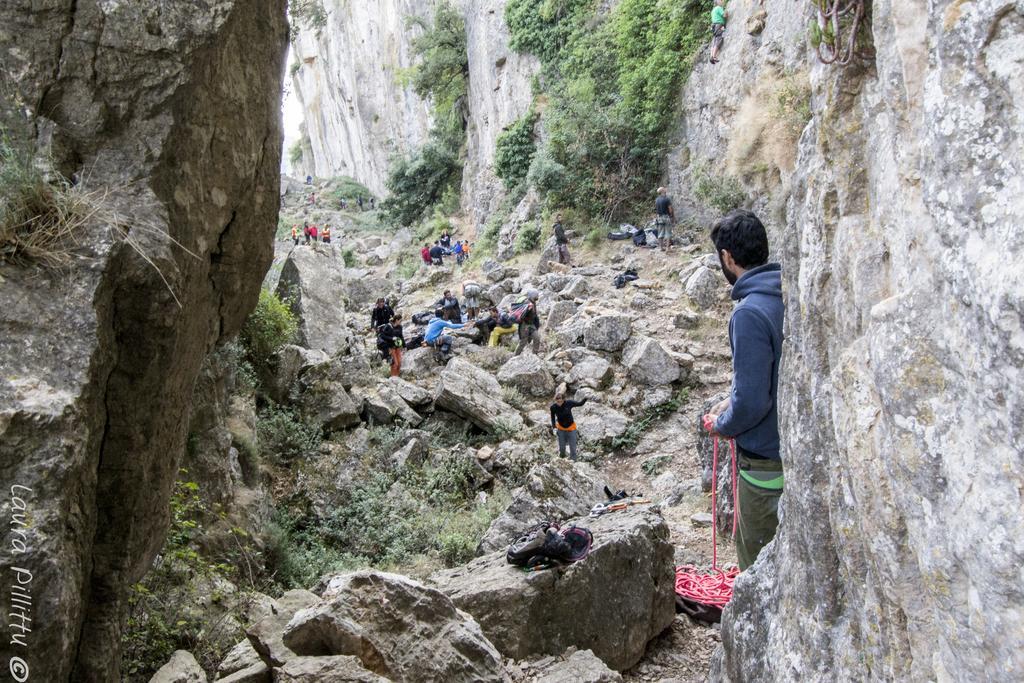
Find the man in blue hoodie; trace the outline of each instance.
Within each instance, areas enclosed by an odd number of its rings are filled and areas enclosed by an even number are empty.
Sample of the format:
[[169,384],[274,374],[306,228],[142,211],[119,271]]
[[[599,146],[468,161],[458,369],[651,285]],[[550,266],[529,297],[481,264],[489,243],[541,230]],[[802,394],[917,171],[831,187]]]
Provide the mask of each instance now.
[[454,323],[444,319],[442,309],[438,308],[427,324],[424,336],[425,343],[434,348],[439,361],[444,362],[448,360],[452,344],[451,336],[444,334],[445,329],[461,329],[466,326],[473,327],[474,323],[463,324],[459,323]]
[[783,489],[783,474],[778,427],[777,394],[783,335],[784,308],[781,285],[781,266],[768,262],[769,252],[767,234],[761,221],[750,211],[738,210],[727,215],[714,226],[711,235],[726,278],[733,286],[732,299],[738,301],[729,324],[734,374],[730,397],[713,408],[710,415],[713,433],[736,440],[739,470],[739,522],[736,541],[740,569],[744,570],[755,561],[760,550],[773,539],[778,525],[778,505]]

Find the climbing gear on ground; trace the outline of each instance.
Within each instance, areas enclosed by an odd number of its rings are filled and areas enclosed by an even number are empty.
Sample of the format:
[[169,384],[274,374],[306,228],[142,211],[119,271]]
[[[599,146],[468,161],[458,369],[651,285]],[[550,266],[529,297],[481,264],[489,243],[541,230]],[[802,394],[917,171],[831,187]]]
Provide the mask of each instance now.
[[[677,566],[675,590],[679,610],[697,619],[711,623],[720,622],[722,610],[732,597],[733,584],[740,571],[738,567],[719,569],[717,562],[717,504],[719,444],[719,437],[715,436],[713,442],[712,485],[712,534],[713,556],[711,569],[701,569],[691,565]],[[730,439],[733,504],[733,521],[732,534],[735,538],[739,513],[737,453],[735,441]],[[703,426],[708,431],[713,431],[715,419],[709,415],[704,415]]]
[[620,289],[624,287],[628,282],[640,279],[637,272],[634,268],[630,268],[615,277],[613,281],[615,288]]
[[545,521],[530,528],[508,547],[506,554],[507,563],[518,566],[535,569],[577,562],[585,558],[589,553],[594,538],[588,529],[574,525],[562,529],[556,522]]

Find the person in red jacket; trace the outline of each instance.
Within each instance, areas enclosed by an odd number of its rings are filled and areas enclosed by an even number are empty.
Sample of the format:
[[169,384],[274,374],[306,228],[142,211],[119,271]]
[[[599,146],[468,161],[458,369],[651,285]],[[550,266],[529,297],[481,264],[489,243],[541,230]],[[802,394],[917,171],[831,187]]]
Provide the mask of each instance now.
[[423,261],[426,265],[431,265],[432,261],[430,254],[430,249],[429,245],[425,245],[421,250],[421,257]]

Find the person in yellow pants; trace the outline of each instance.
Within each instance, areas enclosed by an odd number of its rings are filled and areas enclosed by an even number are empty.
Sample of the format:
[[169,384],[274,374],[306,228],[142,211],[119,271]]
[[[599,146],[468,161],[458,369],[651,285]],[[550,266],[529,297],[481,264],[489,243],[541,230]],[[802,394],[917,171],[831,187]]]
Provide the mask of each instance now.
[[489,347],[497,347],[500,343],[503,336],[516,332],[517,327],[517,323],[511,316],[503,312],[499,312],[497,319],[497,324],[491,332],[489,339]]

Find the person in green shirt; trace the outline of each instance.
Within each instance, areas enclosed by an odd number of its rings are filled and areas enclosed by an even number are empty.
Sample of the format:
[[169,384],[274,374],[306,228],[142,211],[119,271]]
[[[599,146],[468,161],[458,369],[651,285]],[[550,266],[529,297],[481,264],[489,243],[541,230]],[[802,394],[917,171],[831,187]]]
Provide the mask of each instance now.
[[711,12],[711,28],[713,36],[711,47],[710,63],[715,64],[718,62],[718,55],[724,40],[724,36],[727,14],[724,8],[724,0],[715,0],[713,8]]

